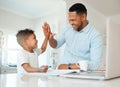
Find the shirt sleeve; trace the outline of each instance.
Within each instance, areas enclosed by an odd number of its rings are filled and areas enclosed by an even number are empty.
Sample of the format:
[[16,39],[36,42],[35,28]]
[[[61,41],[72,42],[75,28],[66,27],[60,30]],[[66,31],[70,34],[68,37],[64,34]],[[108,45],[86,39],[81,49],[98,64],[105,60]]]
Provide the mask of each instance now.
[[65,42],[65,32],[66,32],[68,28],[66,27],[65,27],[60,34],[56,37],[57,43],[57,47],[55,48],[58,48],[62,46]]
[[28,55],[22,52],[19,52],[18,58],[18,62],[20,65],[20,66],[25,63],[29,63]]
[[102,44],[102,39],[100,34],[96,34],[92,39],[91,41],[90,50],[90,60],[88,68],[88,70],[96,70],[100,67],[102,54],[103,44],[102,46],[103,42]]
[[33,50],[38,56],[41,54],[42,54],[42,49],[38,48],[37,48]]

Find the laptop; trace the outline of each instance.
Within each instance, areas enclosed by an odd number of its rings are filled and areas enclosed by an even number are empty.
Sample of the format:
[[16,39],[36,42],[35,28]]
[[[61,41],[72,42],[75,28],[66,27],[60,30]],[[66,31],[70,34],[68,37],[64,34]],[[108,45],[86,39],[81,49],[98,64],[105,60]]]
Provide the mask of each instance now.
[[107,45],[106,43],[106,54],[105,58],[106,56],[105,61],[106,59],[105,63],[106,61],[105,71],[103,72],[96,72],[92,71],[84,72],[79,72],[69,73],[61,75],[63,77],[75,78],[84,79],[99,79],[103,80],[110,79],[118,77],[120,77],[120,67],[119,69],[120,65],[120,38],[119,40],[120,35],[120,31],[119,27],[120,29],[120,24],[116,24],[112,22],[109,22],[108,25],[109,26],[106,32],[107,32],[107,36],[106,41]]

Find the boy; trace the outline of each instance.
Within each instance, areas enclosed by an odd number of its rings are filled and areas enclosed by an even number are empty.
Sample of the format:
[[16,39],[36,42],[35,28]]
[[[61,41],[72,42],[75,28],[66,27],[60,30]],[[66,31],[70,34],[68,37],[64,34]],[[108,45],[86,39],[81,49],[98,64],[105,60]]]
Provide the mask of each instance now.
[[17,36],[16,34],[18,44],[23,48],[18,54],[18,62],[17,67],[18,73],[22,73],[33,72],[46,72],[48,70],[48,66],[42,66],[42,69],[39,69],[38,66],[38,56],[46,50],[48,40],[49,36],[48,38],[49,35],[45,34],[45,38],[43,43],[40,49],[37,48],[37,43],[38,41],[36,39],[36,35],[35,35],[33,30],[27,29],[23,30],[18,31]]

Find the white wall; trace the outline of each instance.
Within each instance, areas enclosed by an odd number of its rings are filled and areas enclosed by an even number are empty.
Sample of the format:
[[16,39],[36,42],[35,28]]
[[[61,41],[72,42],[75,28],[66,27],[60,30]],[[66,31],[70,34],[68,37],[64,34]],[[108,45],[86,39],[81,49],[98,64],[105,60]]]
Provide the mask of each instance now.
[[116,14],[116,15],[111,16],[106,19],[110,21],[111,21],[117,24],[120,24],[120,14]]
[[119,53],[120,49],[120,38],[119,40],[120,34],[120,22],[117,22],[120,20],[120,16],[118,16],[114,15],[114,16],[108,18],[107,21],[107,32],[110,32],[108,33],[107,34],[107,38],[108,36],[107,41],[107,59],[105,59],[110,61],[108,62],[107,63],[108,67],[110,67],[108,71],[106,72],[112,71],[112,75],[111,73],[110,76],[114,75],[112,76],[118,75],[119,76],[120,75],[120,71],[118,69],[120,68],[119,64],[120,58],[120,51]]
[[0,30],[0,74],[1,72],[2,60],[2,53],[1,42],[2,36],[2,32]]
[[2,33],[12,33],[18,30],[26,28],[32,28],[33,27],[33,23],[32,20],[21,16],[19,16],[10,12],[0,9],[0,30],[4,32]]

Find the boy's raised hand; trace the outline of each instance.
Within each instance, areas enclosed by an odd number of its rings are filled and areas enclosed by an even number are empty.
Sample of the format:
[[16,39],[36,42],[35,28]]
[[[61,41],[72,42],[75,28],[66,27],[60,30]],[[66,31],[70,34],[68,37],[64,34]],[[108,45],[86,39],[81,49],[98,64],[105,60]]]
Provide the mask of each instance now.
[[48,37],[49,38],[51,30],[50,31],[50,27],[48,23],[46,21],[43,26],[42,26],[45,37]]
[[47,38],[51,39],[56,35],[52,33],[50,27],[50,26],[46,21],[43,26],[42,26],[45,37],[49,37]]

